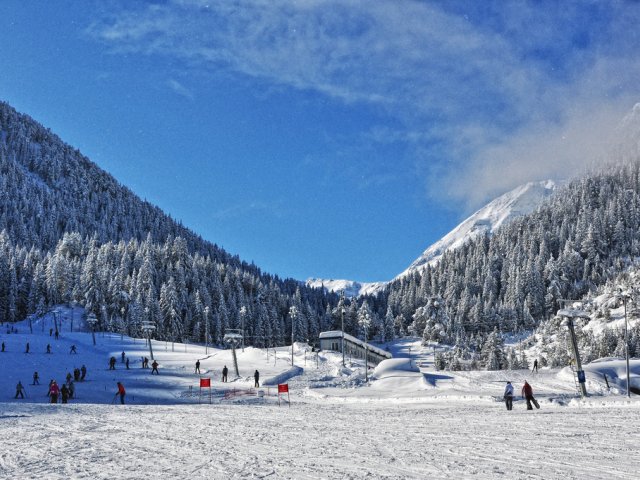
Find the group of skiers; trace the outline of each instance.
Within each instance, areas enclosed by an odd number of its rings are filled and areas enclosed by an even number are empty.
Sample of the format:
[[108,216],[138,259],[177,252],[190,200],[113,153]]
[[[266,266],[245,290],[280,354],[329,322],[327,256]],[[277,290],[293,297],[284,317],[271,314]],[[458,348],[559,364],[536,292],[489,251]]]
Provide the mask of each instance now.
[[[533,404],[538,409],[540,408],[539,404],[533,395],[533,390],[530,384],[525,380],[521,392],[522,397],[526,400],[527,406],[527,410],[533,410]],[[507,381],[504,394],[504,398],[507,410],[512,410],[513,408],[514,388],[511,382]]]
[[68,403],[68,400],[74,398],[75,392],[75,386],[73,381],[69,379],[62,387],[59,386],[56,380],[52,379],[49,384],[47,395],[50,400],[51,404],[58,403],[58,399],[60,396],[61,403],[65,404]]
[[[59,395],[61,398],[62,403],[67,403],[68,399],[74,398],[75,392],[75,382],[80,381],[84,381],[88,370],[84,364],[81,368],[75,368],[72,375],[69,371],[66,376],[66,383],[61,387],[57,384],[56,380],[52,379],[49,384],[47,395],[50,399],[50,403],[57,403]],[[24,400],[26,391],[20,380],[17,382],[16,389],[15,400],[19,397]],[[40,385],[39,381],[40,377],[38,371],[34,371],[33,376],[33,386]]]
[[[71,345],[69,354],[78,354],[76,345]],[[51,344],[48,343],[46,346],[45,351],[48,355],[52,353],[52,348]],[[25,346],[25,352],[23,352],[27,354],[31,351],[29,342],[27,342]],[[1,344],[0,351],[5,353],[6,349],[6,345],[4,341]]]

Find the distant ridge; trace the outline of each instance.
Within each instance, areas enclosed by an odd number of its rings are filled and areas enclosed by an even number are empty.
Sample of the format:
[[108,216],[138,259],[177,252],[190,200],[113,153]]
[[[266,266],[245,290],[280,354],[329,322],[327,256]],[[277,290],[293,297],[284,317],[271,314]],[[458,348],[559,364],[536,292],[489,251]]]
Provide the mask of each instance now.
[[[495,199],[469,217],[441,239],[432,245],[404,271],[394,278],[394,282],[413,273],[422,271],[428,265],[434,265],[446,251],[458,248],[466,242],[484,233],[492,234],[498,228],[507,224],[514,219],[532,212],[536,208],[556,190],[556,183],[550,180],[532,182],[519,186]],[[310,278],[305,282],[309,287],[322,288],[330,292],[337,292],[344,291],[347,297],[356,297],[362,295],[374,295],[383,290],[389,282],[379,282],[365,283],[349,280],[341,280]]]
[[485,233],[492,234],[495,230],[508,223],[514,219],[532,212],[536,208],[556,190],[556,183],[550,180],[536,182],[530,182],[520,186],[498,197],[467,218],[449,233],[432,245],[404,271],[394,279],[399,279],[417,271],[421,271],[428,265],[432,265],[448,250],[454,249],[459,247],[469,240]]

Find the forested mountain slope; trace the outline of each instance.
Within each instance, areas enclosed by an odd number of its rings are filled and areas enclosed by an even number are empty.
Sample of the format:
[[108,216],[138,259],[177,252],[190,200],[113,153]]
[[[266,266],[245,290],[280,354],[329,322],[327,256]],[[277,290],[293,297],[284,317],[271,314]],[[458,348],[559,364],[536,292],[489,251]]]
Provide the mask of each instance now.
[[226,328],[238,328],[244,321],[249,342],[258,345],[279,345],[291,339],[292,318],[288,310],[296,305],[293,337],[300,340],[314,338],[325,319],[328,305],[332,298],[319,289],[308,288],[294,280],[283,280],[267,274],[203,239],[133,193],[43,126],[4,103],[0,103],[0,271],[0,322],[22,319],[29,313],[41,313],[61,302],[81,303],[98,316],[101,327],[140,335],[140,322],[153,321],[159,338],[203,341],[207,329],[213,342],[220,342]]
[[488,236],[474,239],[457,249],[446,252],[438,263],[391,284],[383,294],[372,300],[378,315],[393,318],[397,332],[409,331],[422,336],[427,341],[438,341],[457,345],[460,358],[468,358],[482,349],[491,331],[516,332],[533,329],[560,309],[562,299],[580,299],[623,271],[640,254],[640,161],[627,159],[567,184],[533,213],[517,219]]

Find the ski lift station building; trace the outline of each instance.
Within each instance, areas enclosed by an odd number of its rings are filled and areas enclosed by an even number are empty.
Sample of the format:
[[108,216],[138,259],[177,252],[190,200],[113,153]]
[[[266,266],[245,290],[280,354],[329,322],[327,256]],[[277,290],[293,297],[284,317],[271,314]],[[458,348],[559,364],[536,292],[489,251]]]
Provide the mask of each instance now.
[[364,360],[366,355],[370,364],[376,365],[384,360],[392,358],[392,354],[382,349],[358,339],[339,330],[331,331],[321,332],[319,336],[320,342],[320,349],[333,351],[342,352],[342,339],[344,334],[344,342],[345,354],[353,358],[358,358]]

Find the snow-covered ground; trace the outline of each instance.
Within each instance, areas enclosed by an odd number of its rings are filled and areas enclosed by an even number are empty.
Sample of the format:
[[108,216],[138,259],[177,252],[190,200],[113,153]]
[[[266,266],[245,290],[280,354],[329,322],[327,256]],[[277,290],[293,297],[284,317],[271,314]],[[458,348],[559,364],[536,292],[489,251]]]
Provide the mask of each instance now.
[[[586,367],[589,399],[577,400],[570,370],[541,369],[536,375],[528,371],[474,372],[438,372],[433,369],[432,350],[405,339],[389,346],[396,357],[371,370],[366,384],[363,366],[347,357],[343,367],[341,354],[329,352],[313,353],[296,344],[293,369],[290,347],[271,352],[250,348],[237,352],[241,376],[236,379],[230,351],[188,345],[153,342],[154,354],[160,365],[159,377],[140,367],[140,357],[149,354],[143,340],[97,333],[95,348],[89,332],[72,332],[66,323],[59,341],[49,336],[49,324],[35,323],[33,335],[24,321],[17,325],[19,333],[6,334],[5,327],[0,328],[0,340],[5,342],[5,352],[1,353],[0,401],[0,478],[214,478],[364,478],[575,478],[636,478],[640,467],[639,447],[640,399],[626,399],[623,362],[617,359],[594,362]],[[76,385],[77,398],[66,405],[47,405],[46,385],[52,377],[62,382],[67,372],[84,363],[88,368],[87,380]],[[500,399],[507,379],[519,390],[525,378],[531,383],[542,408],[529,412],[519,397],[508,413]],[[201,360],[202,376],[212,378],[212,405],[205,394],[199,403],[195,360]],[[289,383],[291,404],[278,404],[275,383]],[[111,404],[119,381],[127,388],[127,405]],[[18,379],[27,387],[26,400],[13,398]],[[225,364],[230,368],[229,383],[220,382],[220,370]],[[33,370],[39,370],[42,386],[30,386]],[[255,369],[261,372],[261,389],[252,389]],[[640,360],[633,360],[633,382],[640,376]],[[126,370],[120,359],[122,350],[130,359],[130,370]],[[110,355],[118,359],[115,372],[107,369]],[[607,373],[611,388],[607,390],[602,373]],[[68,353],[72,344],[77,345],[78,355]],[[52,354],[45,354],[47,342],[52,345]],[[28,340],[31,353],[23,353]]]

